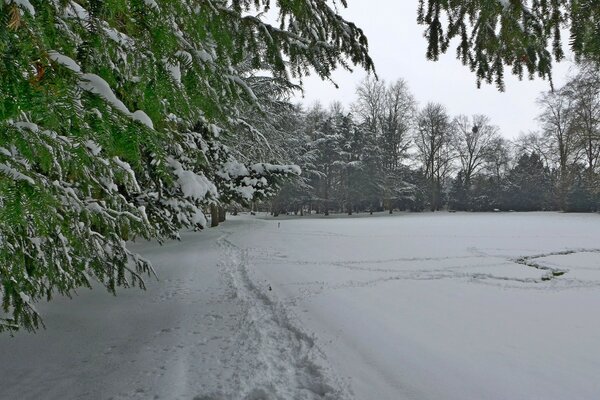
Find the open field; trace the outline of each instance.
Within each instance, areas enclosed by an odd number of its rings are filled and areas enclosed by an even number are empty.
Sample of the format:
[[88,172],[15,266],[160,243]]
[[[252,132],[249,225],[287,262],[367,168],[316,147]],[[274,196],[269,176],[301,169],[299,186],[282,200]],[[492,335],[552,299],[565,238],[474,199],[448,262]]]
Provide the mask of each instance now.
[[217,229],[183,235],[184,240],[159,246],[152,243],[131,245],[154,262],[161,280],[148,281],[148,291],[122,290],[116,299],[101,290],[83,291],[74,300],[60,299],[39,307],[48,328],[35,335],[20,333],[14,338],[0,336],[0,398],[13,399],[302,399],[597,399],[600,392],[600,315],[600,216],[595,214],[519,213],[463,214],[427,213],[353,218],[296,218],[282,219],[235,217]]

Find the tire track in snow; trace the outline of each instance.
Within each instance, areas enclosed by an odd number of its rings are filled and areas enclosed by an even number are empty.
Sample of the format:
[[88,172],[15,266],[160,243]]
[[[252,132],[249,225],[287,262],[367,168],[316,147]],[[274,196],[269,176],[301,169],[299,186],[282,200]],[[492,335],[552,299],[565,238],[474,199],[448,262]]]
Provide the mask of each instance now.
[[323,365],[326,360],[316,345],[314,338],[303,332],[292,323],[284,306],[274,301],[253,282],[249,275],[249,260],[248,251],[240,248],[227,239],[227,234],[217,240],[224,253],[223,267],[232,295],[242,304],[244,316],[240,322],[239,333],[235,340],[235,352],[222,361],[235,371],[225,392],[200,399],[288,400],[339,400],[353,398]]

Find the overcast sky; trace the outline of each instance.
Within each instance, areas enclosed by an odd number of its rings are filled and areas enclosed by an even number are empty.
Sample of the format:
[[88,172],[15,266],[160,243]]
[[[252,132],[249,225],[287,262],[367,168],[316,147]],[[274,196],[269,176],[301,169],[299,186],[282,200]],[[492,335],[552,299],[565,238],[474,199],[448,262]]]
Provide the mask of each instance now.
[[[427,61],[425,57],[426,43],[423,33],[424,27],[416,24],[417,0],[349,0],[349,8],[342,11],[342,15],[363,29],[369,40],[370,53],[375,63],[378,76],[388,81],[404,78],[421,106],[431,101],[444,104],[451,115],[464,114],[487,114],[507,138],[517,137],[519,133],[537,129],[536,117],[538,113],[535,102],[540,93],[549,89],[549,83],[540,79],[520,81],[507,72],[506,79],[506,91],[500,94],[494,85],[483,85],[481,89],[477,89],[475,75],[456,58],[453,48],[437,62]],[[313,76],[304,79],[304,97],[296,99],[307,105],[319,100],[324,106],[337,99],[347,106],[355,99],[355,87],[367,74],[357,67],[354,72],[336,71],[333,78],[340,88]],[[554,67],[554,85],[561,86],[570,67],[566,62]]]

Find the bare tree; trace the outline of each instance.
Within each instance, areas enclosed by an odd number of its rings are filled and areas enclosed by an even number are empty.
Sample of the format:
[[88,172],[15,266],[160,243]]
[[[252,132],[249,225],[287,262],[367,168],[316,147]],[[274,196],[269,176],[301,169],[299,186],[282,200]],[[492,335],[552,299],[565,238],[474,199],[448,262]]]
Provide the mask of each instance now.
[[486,173],[492,176],[496,182],[499,182],[509,169],[509,165],[511,157],[509,149],[509,145],[508,141],[499,135],[490,143],[490,150],[486,155],[486,161],[484,166]]
[[419,113],[417,120],[417,128],[414,136],[414,140],[417,151],[417,156],[422,163],[425,176],[430,183],[431,191],[431,202],[430,206],[432,211],[439,210],[441,206],[441,191],[442,185],[450,170],[451,163],[453,158],[450,145],[450,128],[451,124],[446,110],[443,105],[436,103],[428,103]]
[[401,161],[404,157],[410,145],[410,138],[408,134],[414,122],[416,111],[416,102],[413,96],[410,92],[407,84],[402,78],[393,83],[386,88],[380,122],[382,139],[384,150],[384,162],[388,170],[393,171],[397,170]]
[[558,167],[559,178],[558,187],[558,204],[562,210],[566,210],[566,197],[572,182],[571,166],[577,161],[577,146],[574,126],[575,118],[574,105],[575,99],[571,96],[564,89],[544,93],[538,100],[538,104],[541,108],[541,113],[538,118],[543,130],[543,134],[548,144],[553,163]]
[[599,165],[600,155],[600,70],[597,65],[590,63],[583,63],[578,74],[570,80],[563,90],[573,103],[573,112],[574,116],[573,127],[577,139],[578,147],[582,150],[583,160],[588,176],[591,178]]
[[460,115],[453,120],[452,127],[452,146],[460,163],[466,187],[468,188],[472,178],[485,164],[490,157],[491,153],[496,150],[496,142],[499,135],[499,128],[491,124],[490,119],[484,115],[475,115],[470,118],[464,115]]
[[526,134],[522,134],[512,141],[512,150],[514,154],[514,160],[516,161],[522,156],[526,154],[536,153],[542,160],[545,166],[551,166],[555,157],[552,151],[551,143],[540,131],[531,131]]
[[359,85],[356,90],[357,99],[352,106],[352,112],[357,116],[360,121],[366,125],[373,134],[378,134],[381,127],[381,122],[386,94],[385,80],[378,80],[372,76],[367,76]]

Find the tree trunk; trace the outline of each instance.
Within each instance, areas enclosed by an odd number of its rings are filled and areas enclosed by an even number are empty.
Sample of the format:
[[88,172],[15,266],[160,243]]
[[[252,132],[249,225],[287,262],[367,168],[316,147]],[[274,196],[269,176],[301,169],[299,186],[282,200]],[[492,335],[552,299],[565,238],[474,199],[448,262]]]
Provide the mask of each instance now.
[[217,227],[219,224],[219,207],[213,204],[210,206],[211,218],[211,227]]
[[435,179],[432,179],[431,186],[431,202],[430,209],[432,212],[436,211],[437,203],[437,188],[436,184]]
[[218,216],[219,222],[225,222],[226,220],[226,209],[223,207],[219,207],[218,210]]

